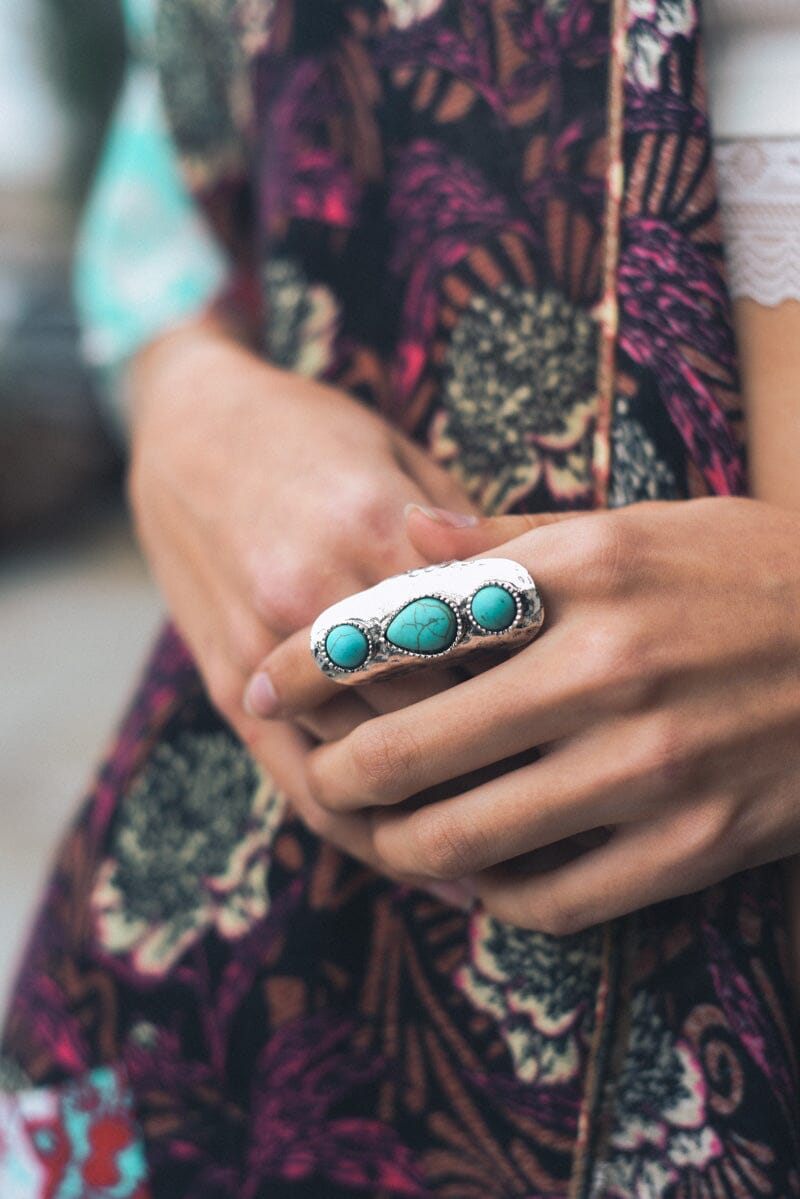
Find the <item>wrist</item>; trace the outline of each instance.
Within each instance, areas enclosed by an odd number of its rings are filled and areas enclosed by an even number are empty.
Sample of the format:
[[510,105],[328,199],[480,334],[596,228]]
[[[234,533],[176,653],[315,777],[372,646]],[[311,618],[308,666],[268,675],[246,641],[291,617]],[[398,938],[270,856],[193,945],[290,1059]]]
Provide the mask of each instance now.
[[188,402],[196,413],[206,399],[216,412],[231,405],[241,393],[241,388],[231,386],[232,381],[241,380],[245,372],[258,370],[263,385],[265,375],[282,373],[258,357],[239,340],[227,325],[216,316],[207,314],[170,329],[141,348],[131,359],[126,372],[126,382],[133,436],[147,422],[150,415],[166,416],[169,409],[181,409]]

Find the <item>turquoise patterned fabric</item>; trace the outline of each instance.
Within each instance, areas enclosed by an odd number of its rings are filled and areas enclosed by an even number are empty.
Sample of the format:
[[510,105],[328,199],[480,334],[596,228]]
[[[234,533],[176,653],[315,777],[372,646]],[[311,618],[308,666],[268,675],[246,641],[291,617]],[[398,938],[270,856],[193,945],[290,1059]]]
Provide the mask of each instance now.
[[125,13],[131,53],[128,72],[80,230],[76,248],[74,288],[82,329],[82,344],[86,360],[99,371],[114,419],[125,427],[124,367],[131,354],[159,333],[203,309],[226,281],[227,266],[221,250],[189,195],[180,174],[171,137],[163,111],[159,81],[152,50],[155,13],[154,0],[125,0]]

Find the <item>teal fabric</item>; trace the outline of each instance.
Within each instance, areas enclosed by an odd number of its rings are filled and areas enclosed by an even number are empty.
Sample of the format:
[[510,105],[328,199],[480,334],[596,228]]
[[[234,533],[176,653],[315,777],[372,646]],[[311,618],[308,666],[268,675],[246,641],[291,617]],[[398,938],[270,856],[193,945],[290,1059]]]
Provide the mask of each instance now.
[[101,375],[113,419],[121,426],[125,426],[124,367],[131,355],[155,336],[204,309],[225,283],[227,269],[225,257],[183,184],[163,109],[157,71],[152,55],[155,0],[126,0],[125,13],[131,53],[127,76],[80,229],[76,248],[74,287],[86,359]]

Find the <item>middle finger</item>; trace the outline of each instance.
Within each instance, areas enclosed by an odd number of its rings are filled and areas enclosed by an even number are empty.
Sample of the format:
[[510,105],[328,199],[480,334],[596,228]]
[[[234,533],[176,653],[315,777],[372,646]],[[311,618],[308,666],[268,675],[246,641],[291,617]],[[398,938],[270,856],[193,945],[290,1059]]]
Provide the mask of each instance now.
[[602,711],[602,701],[585,660],[574,652],[575,640],[568,621],[550,630],[548,637],[524,649],[506,661],[447,690],[399,710],[363,723],[343,740],[315,750],[307,759],[311,780],[320,802],[332,810],[346,811],[368,806],[394,804],[415,794],[537,746],[575,735]]

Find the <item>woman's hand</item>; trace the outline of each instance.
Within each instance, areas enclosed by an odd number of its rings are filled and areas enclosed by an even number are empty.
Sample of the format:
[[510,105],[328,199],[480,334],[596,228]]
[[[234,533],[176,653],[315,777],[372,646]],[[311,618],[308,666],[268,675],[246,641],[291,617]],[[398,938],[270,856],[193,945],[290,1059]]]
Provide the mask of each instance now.
[[[387,873],[411,871],[440,881],[468,877],[486,908],[500,919],[554,933],[567,933],[671,896],[692,892],[747,867],[800,850],[800,517],[757,501],[724,498],[627,508],[537,526],[537,517],[505,517],[453,529],[413,510],[407,523],[412,544],[431,561],[480,555],[515,558],[530,570],[543,595],[546,613],[543,635],[512,657],[449,690],[362,724],[342,740],[315,749],[306,760],[310,790],[336,835],[336,821],[367,808],[373,851]],[[286,711],[314,694],[315,683],[291,682],[283,649],[272,662]],[[508,770],[479,786],[454,786],[448,781],[505,759]],[[519,765],[507,760],[536,746],[544,750],[540,760]],[[442,783],[456,793],[433,801]]]
[[[134,409],[130,494],[140,539],[176,623],[191,648],[215,706],[293,800],[302,786],[304,756],[315,741],[345,734],[367,716],[424,696],[462,676],[448,672],[374,692],[369,702],[338,690],[334,701],[269,726],[243,710],[244,687],[261,658],[329,604],[386,576],[425,562],[406,539],[402,509],[409,500],[468,507],[463,491],[413,443],[345,393],[266,365],[210,321],[198,321],[155,342],[139,356],[132,374]],[[263,687],[251,696],[256,709],[265,703]]]

